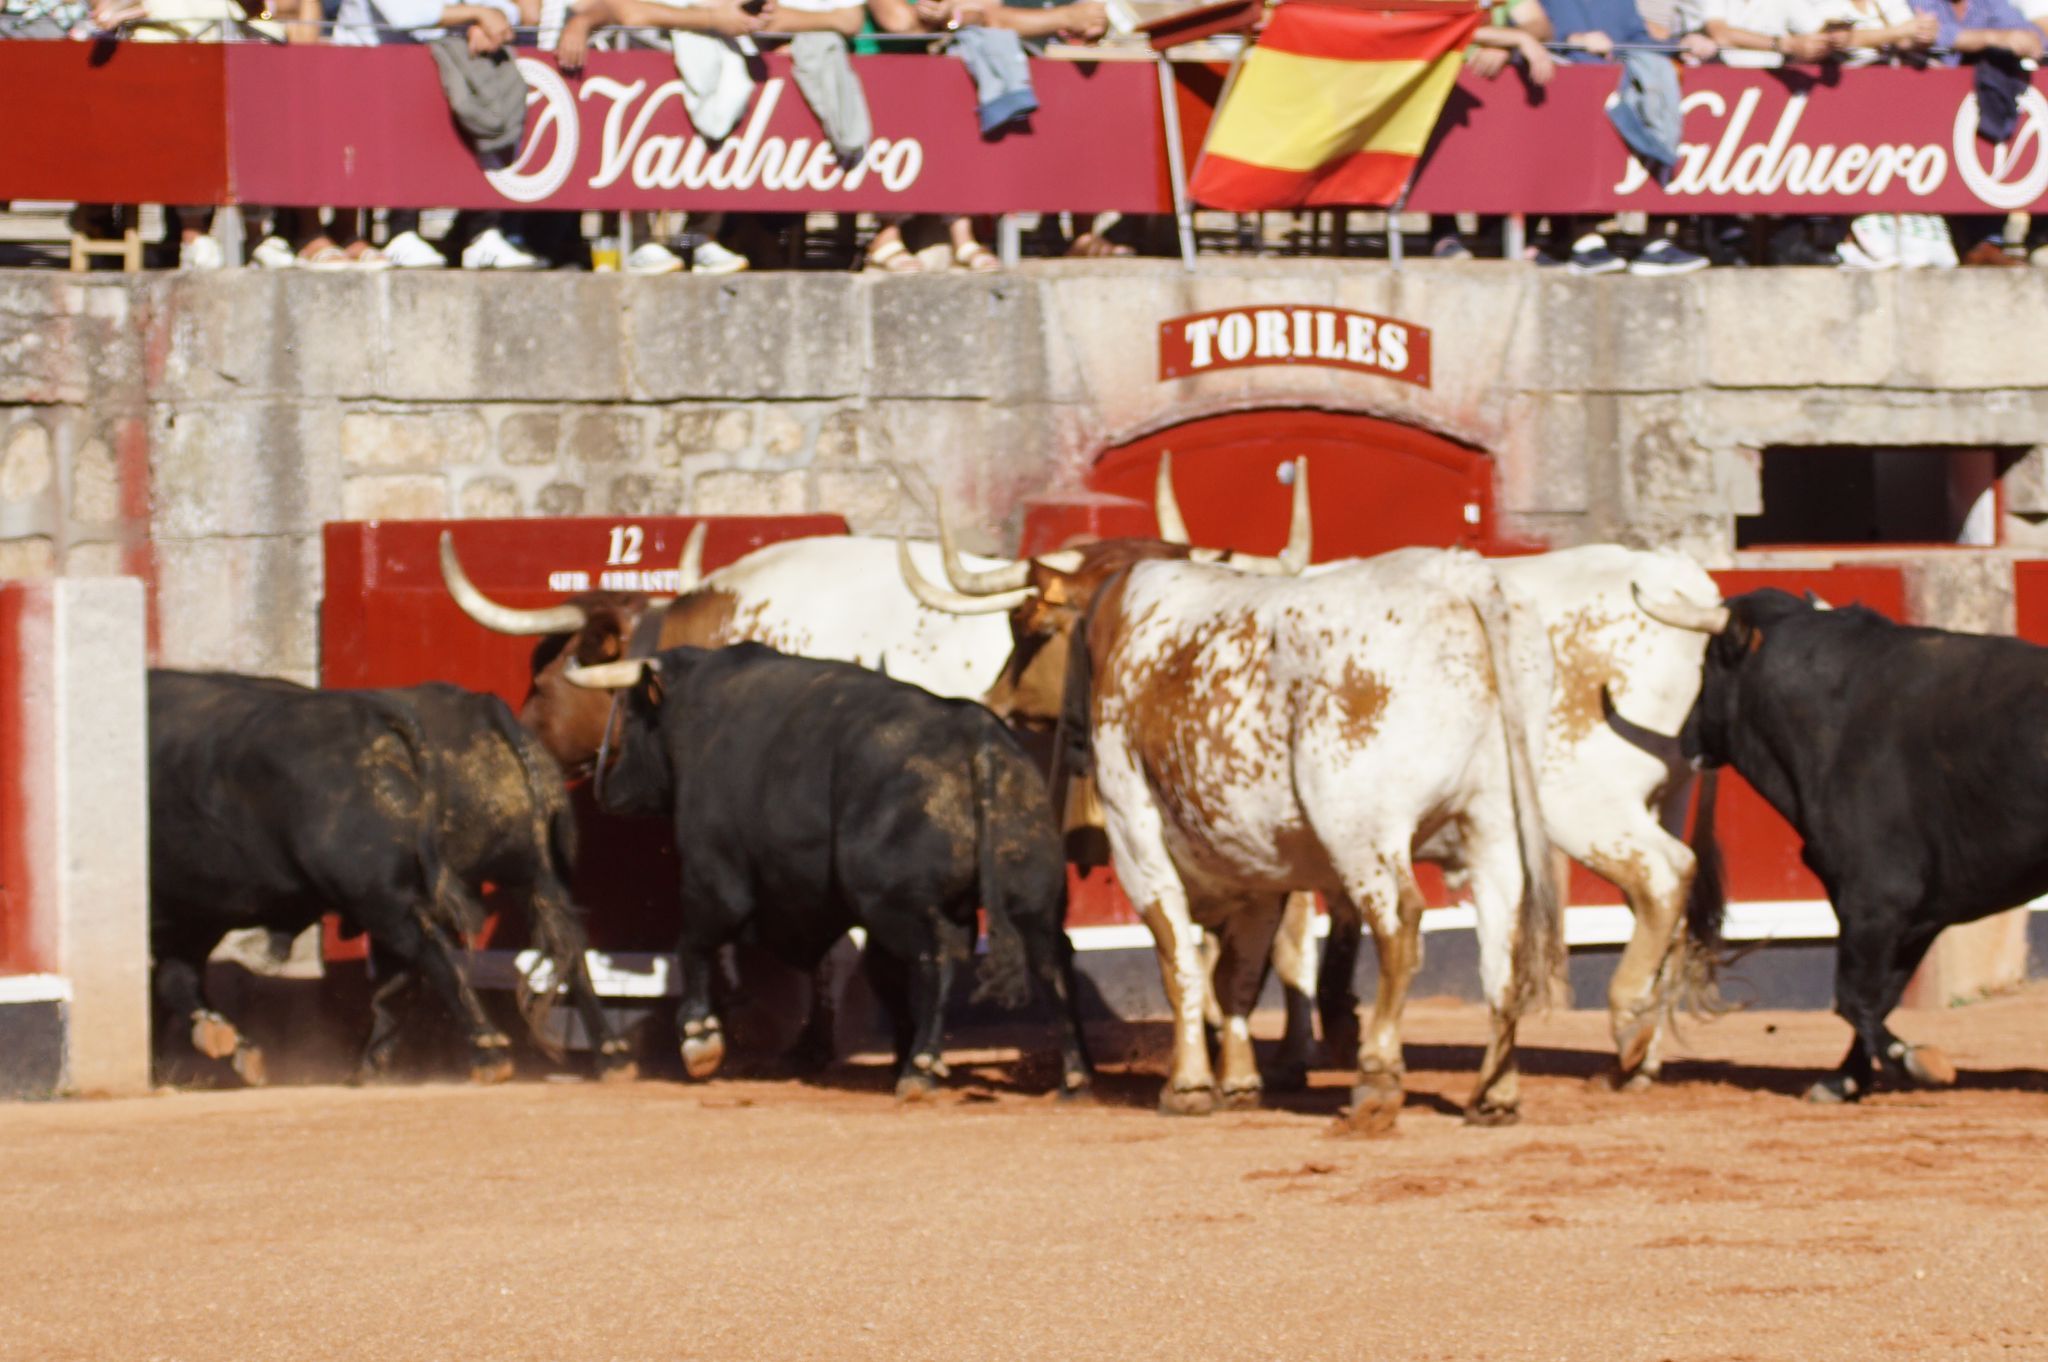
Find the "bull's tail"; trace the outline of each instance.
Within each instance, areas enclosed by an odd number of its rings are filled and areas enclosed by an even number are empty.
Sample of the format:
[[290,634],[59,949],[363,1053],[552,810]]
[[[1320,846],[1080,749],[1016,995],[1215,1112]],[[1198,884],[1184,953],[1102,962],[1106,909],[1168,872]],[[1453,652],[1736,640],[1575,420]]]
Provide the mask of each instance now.
[[1001,855],[993,819],[1000,806],[997,799],[1000,773],[997,750],[986,742],[976,749],[971,761],[979,887],[987,922],[988,947],[980,962],[973,1001],[991,1000],[1009,1009],[1021,1008],[1031,997],[1029,966],[1023,937],[1012,916],[1001,872]]
[[482,927],[483,906],[449,867],[440,846],[440,773],[438,759],[414,711],[403,701],[391,699],[376,706],[382,718],[404,744],[411,759],[418,797],[415,855],[426,900],[427,927],[444,932],[466,950],[471,937]]
[[[528,794],[529,838],[537,859],[528,904],[529,930],[532,943],[543,957],[545,986],[536,989],[522,973],[516,992],[518,1007],[536,1043],[550,1059],[559,1062],[563,1057],[546,1024],[564,983],[572,990],[589,990],[585,935],[566,886],[575,864],[577,829],[563,780],[550,759],[504,704],[494,701],[489,706],[494,727],[519,764]],[[606,1038],[592,1037],[593,1044]]]
[[1533,1002],[1548,998],[1553,980],[1563,979],[1566,958],[1562,902],[1553,872],[1549,840],[1544,826],[1528,727],[1529,714],[1513,666],[1508,608],[1497,584],[1491,583],[1470,597],[1482,626],[1501,712],[1524,885],[1514,956],[1514,976],[1506,1006],[1517,1016]]
[[1700,774],[1698,797],[1689,844],[1697,864],[1686,902],[1680,967],[1671,996],[1673,1009],[1711,1018],[1735,1009],[1735,1005],[1726,1000],[1719,989],[1722,972],[1747,951],[1730,949],[1721,934],[1727,905],[1724,863],[1715,830],[1718,771],[1709,767]]

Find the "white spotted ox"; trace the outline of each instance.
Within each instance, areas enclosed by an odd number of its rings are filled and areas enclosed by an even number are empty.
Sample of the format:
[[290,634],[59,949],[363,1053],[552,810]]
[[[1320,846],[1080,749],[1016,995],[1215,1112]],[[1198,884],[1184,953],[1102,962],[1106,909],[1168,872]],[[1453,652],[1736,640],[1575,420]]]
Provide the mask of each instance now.
[[[1522,716],[1533,708],[1515,697],[1522,684],[1549,685],[1543,648],[1517,647],[1506,604],[1484,562],[1469,554],[1413,550],[1327,569],[1308,579],[1263,579],[1190,562],[1140,561],[1098,593],[1074,658],[1068,707],[1086,710],[1089,756],[1118,878],[1153,932],[1174,1017],[1173,1062],[1160,1106],[1175,1114],[1211,1111],[1219,1084],[1225,1102],[1256,1100],[1260,1085],[1247,1024],[1288,893],[1307,887],[1355,907],[1377,944],[1381,977],[1349,1119],[1362,1132],[1388,1129],[1401,1103],[1400,1013],[1420,955],[1421,897],[1412,874],[1415,856],[1448,861],[1468,874],[1477,914],[1482,981],[1495,1024],[1467,1116],[1482,1123],[1512,1119],[1516,1111],[1515,1022],[1562,957],[1559,912]],[[1213,983],[1223,1016],[1220,1063],[1214,1076],[1202,1025],[1207,980],[1192,931],[1197,924],[1221,939]]]
[[[1632,584],[1663,598],[1712,599],[1716,588],[1698,565],[1678,553],[1596,545],[1489,562],[1502,590],[1518,612],[1539,619],[1554,659],[1554,680],[1531,731],[1546,829],[1553,845],[1622,889],[1634,916],[1633,932],[1610,981],[1608,999],[1622,1082],[1640,1086],[1658,1075],[1668,1013],[1685,1002],[1709,1007],[1718,955],[1719,883],[1710,825],[1704,820],[1691,848],[1680,837],[1692,777],[1675,744],[1655,734],[1677,732],[1699,691],[1703,648],[1699,635],[1651,621],[1633,607]],[[1022,713],[1051,713],[1065,674],[1067,638],[1102,585],[1130,562],[1182,553],[1169,545],[1127,541],[1118,554],[1096,545],[1080,572],[1038,562],[1029,571],[1034,593],[1013,615],[1018,646],[1000,692],[1005,702]],[[1319,981],[1311,915],[1297,899],[1283,919],[1273,962],[1289,997],[1288,1028],[1274,1076],[1295,1082],[1313,1053],[1306,996],[1320,995],[1326,1037],[1334,1054],[1348,1055],[1356,1029],[1350,983],[1360,924],[1338,904]],[[1333,564],[1309,569],[1311,579],[1343,568]],[[962,574],[954,586],[971,591],[971,574]],[[1165,502],[1162,525],[1176,520]]]

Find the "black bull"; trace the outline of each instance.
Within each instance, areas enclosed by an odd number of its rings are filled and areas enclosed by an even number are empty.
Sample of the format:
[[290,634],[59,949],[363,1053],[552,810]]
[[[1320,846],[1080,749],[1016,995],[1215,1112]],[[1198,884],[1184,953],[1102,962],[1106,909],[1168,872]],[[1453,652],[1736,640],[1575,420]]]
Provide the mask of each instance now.
[[[510,1075],[509,1042],[489,1020],[456,961],[461,937],[479,924],[486,881],[525,919],[556,980],[565,980],[606,1069],[624,1069],[624,1044],[613,1037],[588,980],[582,931],[565,888],[576,836],[559,770],[501,701],[441,684],[389,691],[316,691],[275,679],[153,671],[149,678],[153,986],[161,1047],[186,1031],[203,1054],[228,1059],[250,1081],[261,1081],[261,1056],[203,1001],[206,957],[227,931],[254,927],[295,934],[333,911],[347,931],[368,933],[379,978],[362,1066],[366,1076],[387,1070],[397,1041],[397,1004],[422,975],[468,1033],[473,1076],[494,1079]],[[522,1000],[537,1031],[552,988]]]
[[1733,765],[1801,835],[1804,861],[1823,883],[1839,922],[1835,1005],[1855,1033],[1841,1068],[1808,1093],[1818,1100],[1858,1100],[1879,1076],[1891,1083],[1946,1080],[1953,1072],[1929,1047],[1908,1047],[1884,1023],[1934,939],[1943,929],[2013,907],[2048,889],[2048,651],[2017,640],[1902,626],[1863,608],[1827,609],[1768,588],[1727,600],[1728,620],[1707,649],[1703,687],[1681,736],[1685,753],[1710,765]]
[[1066,868],[1043,781],[1000,721],[977,703],[942,698],[851,664],[786,656],[760,644],[742,643],[718,650],[673,648],[644,663],[611,664],[639,678],[626,688],[615,763],[602,775],[601,802],[612,812],[672,815],[681,870],[680,1029],[685,1067],[698,1078],[716,1071],[725,1047],[710,995],[715,952],[736,939],[758,944],[798,967],[811,967],[853,926],[868,934],[864,965],[894,1026],[899,1096],[916,1097],[946,1074],[941,1052],[944,1006],[954,968],[972,953],[977,907],[987,911],[988,942],[976,994],[1015,1008],[1037,987],[1060,1026],[1064,1093],[1085,1089],[1092,1076],[1075,1005],[1070,946],[1063,931]]

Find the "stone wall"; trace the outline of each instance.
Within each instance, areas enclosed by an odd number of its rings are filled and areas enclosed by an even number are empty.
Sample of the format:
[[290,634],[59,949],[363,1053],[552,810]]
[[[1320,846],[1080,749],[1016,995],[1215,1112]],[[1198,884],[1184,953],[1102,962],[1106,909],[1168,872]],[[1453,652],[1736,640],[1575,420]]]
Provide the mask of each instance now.
[[[1790,444],[1987,444],[2032,449],[2048,437],[2048,347],[2027,342],[2048,307],[2048,276],[2034,272],[1711,271],[1680,279],[1580,278],[1494,262],[1417,262],[1398,275],[1381,262],[1256,260],[1209,264],[1192,276],[1169,262],[1071,262],[1000,276],[882,277],[810,273],[725,278],[266,273],[79,278],[43,273],[0,274],[0,576],[111,571],[153,542],[163,661],[313,675],[321,522],[349,518],[835,510],[860,530],[926,529],[936,493],[993,548],[1013,541],[1026,497],[1077,481],[1101,448],[1196,417],[1268,405],[1321,407],[1413,422],[1492,452],[1505,527],[1561,544],[1601,538],[1682,545],[1712,564],[1732,561],[1734,516],[1757,509],[1759,448]],[[1322,367],[1263,367],[1159,381],[1157,323],[1185,313],[1255,302],[1332,304],[1409,320],[1433,331],[1434,383],[1429,389]],[[1987,628],[2010,613],[2010,576],[1995,559],[1928,578],[1929,616]],[[2024,542],[2048,509],[2048,473],[2037,451],[2009,479],[2010,528]]]

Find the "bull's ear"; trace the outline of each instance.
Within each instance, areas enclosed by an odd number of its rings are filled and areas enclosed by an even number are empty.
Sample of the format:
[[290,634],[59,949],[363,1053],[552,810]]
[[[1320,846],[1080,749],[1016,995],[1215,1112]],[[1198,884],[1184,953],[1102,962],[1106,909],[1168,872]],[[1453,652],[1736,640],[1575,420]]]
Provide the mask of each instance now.
[[648,704],[659,707],[665,695],[665,683],[662,669],[659,662],[644,666],[639,687],[641,696]]

